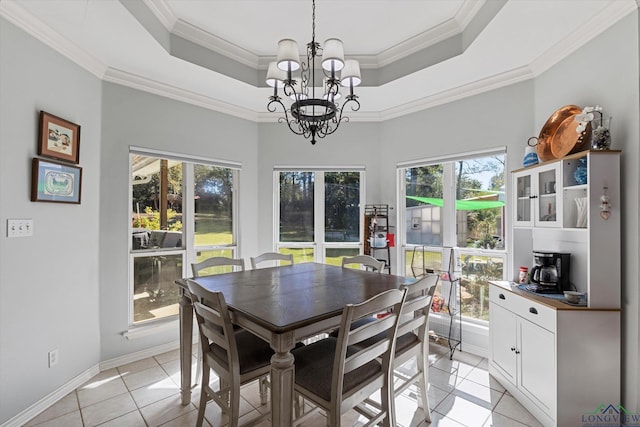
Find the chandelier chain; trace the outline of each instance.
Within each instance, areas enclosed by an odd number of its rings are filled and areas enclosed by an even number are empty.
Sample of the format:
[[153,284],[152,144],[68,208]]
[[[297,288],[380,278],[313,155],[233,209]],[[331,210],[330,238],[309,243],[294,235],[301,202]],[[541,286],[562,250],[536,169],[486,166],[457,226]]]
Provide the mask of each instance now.
[[315,43],[315,0],[312,0],[312,43]]

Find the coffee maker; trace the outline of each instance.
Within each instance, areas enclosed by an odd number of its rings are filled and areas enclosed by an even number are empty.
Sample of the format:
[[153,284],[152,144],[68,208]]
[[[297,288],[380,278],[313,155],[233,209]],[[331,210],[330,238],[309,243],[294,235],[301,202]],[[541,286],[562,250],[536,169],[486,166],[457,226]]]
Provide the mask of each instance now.
[[534,251],[533,253],[535,264],[530,271],[531,290],[538,293],[562,293],[566,290],[571,290],[569,273],[570,269],[570,253],[564,253],[537,251]]

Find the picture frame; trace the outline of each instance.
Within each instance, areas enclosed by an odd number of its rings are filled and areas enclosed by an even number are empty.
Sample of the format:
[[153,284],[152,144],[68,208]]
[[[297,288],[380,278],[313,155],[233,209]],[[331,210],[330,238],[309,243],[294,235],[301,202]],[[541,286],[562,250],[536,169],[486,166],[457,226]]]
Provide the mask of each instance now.
[[80,167],[53,161],[33,157],[32,167],[31,202],[44,202],[81,204],[82,168]]
[[80,125],[71,122],[43,111],[40,111],[39,128],[38,155],[65,161],[76,164],[79,164],[80,129]]

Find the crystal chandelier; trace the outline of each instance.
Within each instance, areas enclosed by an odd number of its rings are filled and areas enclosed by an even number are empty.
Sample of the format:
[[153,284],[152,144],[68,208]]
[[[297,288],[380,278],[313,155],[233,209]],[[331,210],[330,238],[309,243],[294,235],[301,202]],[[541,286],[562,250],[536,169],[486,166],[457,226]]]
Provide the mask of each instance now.
[[[285,116],[278,119],[279,123],[286,122],[291,131],[311,140],[311,144],[316,144],[316,137],[322,138],[335,132],[342,121],[348,122],[350,118],[342,115],[345,108],[349,103],[353,112],[359,110],[360,104],[352,89],[361,83],[360,67],[357,60],[344,60],[343,42],[336,38],[326,39],[322,49],[315,39],[315,0],[312,0],[312,39],[307,45],[307,61],[301,63],[297,42],[291,39],[280,40],[278,46],[277,61],[270,63],[267,72],[266,83],[274,89],[273,95],[269,97],[268,112],[275,112],[281,106]],[[321,84],[320,79],[316,82],[315,57],[322,57],[322,75],[322,87],[315,88],[315,83]],[[341,97],[340,90],[341,85],[350,89],[342,106],[336,101]],[[286,107],[278,93],[278,88],[282,88],[284,95],[292,100],[290,107]],[[292,74],[300,69],[300,86]],[[340,78],[336,75],[340,71]]]

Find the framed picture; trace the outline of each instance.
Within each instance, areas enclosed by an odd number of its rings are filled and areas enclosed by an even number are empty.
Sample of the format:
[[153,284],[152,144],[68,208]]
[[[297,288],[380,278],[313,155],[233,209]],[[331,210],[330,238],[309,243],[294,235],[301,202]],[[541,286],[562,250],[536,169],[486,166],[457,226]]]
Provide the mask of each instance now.
[[82,168],[57,162],[34,158],[32,162],[32,174],[31,201],[38,202],[48,202],[80,204],[81,198]]
[[41,111],[40,113],[38,155],[66,161],[77,164],[79,164],[80,126],[45,112]]

